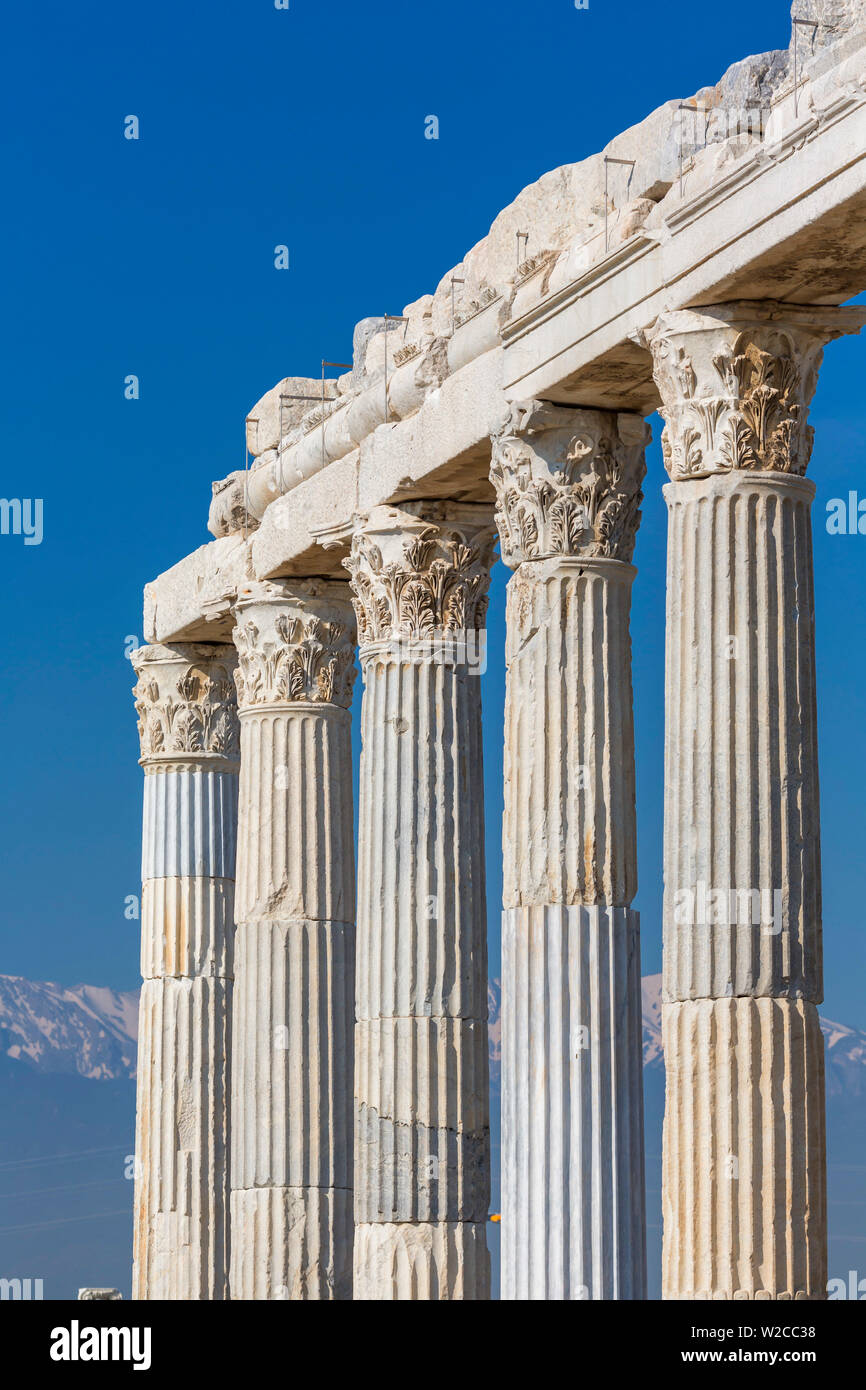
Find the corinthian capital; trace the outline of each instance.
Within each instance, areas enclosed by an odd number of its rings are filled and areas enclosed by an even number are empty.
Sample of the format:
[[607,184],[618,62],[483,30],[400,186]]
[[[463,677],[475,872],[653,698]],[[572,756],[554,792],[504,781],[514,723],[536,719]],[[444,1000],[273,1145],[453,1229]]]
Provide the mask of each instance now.
[[808,423],[808,410],[815,390],[825,343],[846,332],[858,332],[864,320],[864,311],[766,302],[736,303],[662,314],[647,336],[666,423],[662,439],[665,466],[673,481],[741,469],[805,475],[812,451],[813,431]]
[[134,651],[131,658],[139,680],[134,689],[143,764],[160,764],[170,762],[216,761],[227,764],[236,763],[239,757],[237,713],[233,677],[236,661],[235,650],[224,644],[179,644],[170,646],[146,646]]
[[348,584],[322,579],[288,579],[252,584],[240,592],[236,606],[237,625],[233,634],[238,654],[236,678],[240,712],[256,707],[298,702],[337,704],[347,708],[351,705],[354,678],[355,626]]
[[343,562],[350,574],[361,644],[389,640],[425,641],[434,637],[454,637],[483,629],[495,535],[491,509],[485,505],[436,502],[414,502],[398,506],[376,506],[354,532],[350,557]]
[[647,424],[637,415],[551,405],[545,401],[514,402],[508,421],[494,438],[490,476],[497,496],[496,518],[504,562],[513,568],[525,561],[566,555],[587,558],[602,557],[630,561],[640,520],[641,484],[646,471],[643,453],[651,435]]

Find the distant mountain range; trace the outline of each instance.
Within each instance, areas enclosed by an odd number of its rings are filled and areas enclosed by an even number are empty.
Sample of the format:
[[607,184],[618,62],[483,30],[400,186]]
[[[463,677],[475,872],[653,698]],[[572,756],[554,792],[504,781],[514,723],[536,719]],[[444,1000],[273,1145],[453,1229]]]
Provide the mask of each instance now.
[[[85,985],[70,987],[0,975],[0,1277],[42,1279],[46,1298],[71,1298],[83,1284],[117,1286],[129,1297],[132,1211],[132,1164],[138,991],[121,992]],[[832,1277],[846,1278],[850,1269],[866,1277],[866,1032],[822,1018],[827,1060],[829,1199]],[[648,1252],[651,1297],[658,1297],[661,1237],[661,1128],[664,1098],[664,1064],[661,1035],[661,976],[643,980],[643,1037],[646,1119]],[[499,1135],[501,1048],[500,981],[491,979],[488,990],[494,1175],[493,1210],[499,1210]],[[499,1227],[490,1225],[495,1267]]]
[[138,990],[120,993],[107,988],[84,985],[68,988],[52,983],[39,983],[13,976],[0,976],[0,1050],[10,1058],[28,1063],[41,1072],[75,1074],[94,1080],[132,1078],[136,1074]]
[[[138,991],[117,992],[105,987],[82,985],[70,987],[0,975],[0,1052],[43,1073],[74,1074],[93,1080],[117,1080],[135,1077],[137,1042]],[[828,1095],[866,1095],[866,1032],[822,1018],[821,1023],[827,1046]],[[664,1069],[661,1024],[661,975],[644,977],[642,995],[644,1067]],[[501,994],[499,979],[488,981],[489,1028],[491,1077],[497,1085],[501,1060]]]

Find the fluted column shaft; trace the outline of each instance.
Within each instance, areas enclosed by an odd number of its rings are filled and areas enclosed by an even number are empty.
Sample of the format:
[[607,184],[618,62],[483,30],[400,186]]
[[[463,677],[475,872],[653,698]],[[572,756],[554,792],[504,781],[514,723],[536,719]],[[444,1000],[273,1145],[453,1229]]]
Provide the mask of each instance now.
[[143,979],[140,1007],[137,1100],[133,1297],[140,1299],[222,1300],[228,1296],[229,1227],[228,1174],[229,1110],[228,1068],[231,1032],[233,957],[233,903],[238,771],[238,734],[233,673],[236,658],[233,647],[207,644],[142,647],[132,657],[139,679],[135,690],[145,782],[142,881],[141,968]]
[[248,586],[236,605],[241,761],[238,843],[235,1036],[232,1065],[232,1299],[350,1299],[352,1242],[352,1035],[354,971],[354,867],[350,706],[354,669],[354,620],[347,583],[292,579]]
[[490,1293],[486,1227],[489,1198],[489,1132],[486,935],[480,681],[483,627],[493,536],[489,508],[426,503],[375,509],[354,535],[350,561],[364,678],[359,836],[356,1062],[355,1298],[367,1300],[487,1299]]
[[666,1298],[821,1298],[826,1297],[826,1200],[823,1047],[816,1007],[822,995],[820,858],[811,507],[815,487],[804,478],[813,438],[806,421],[825,341],[858,325],[858,312],[767,303],[718,306],[662,316],[649,338],[666,422],[663,446],[671,481],[664,490],[669,512],[666,685],[664,978],[663,1024],[667,1080],[663,1165],[663,1291]]
[[504,430],[494,440],[492,471],[503,560],[516,569],[507,590],[502,1038],[503,1135],[502,1296],[508,1300],[638,1299],[645,1296],[644,1194],[639,919],[630,906],[636,887],[634,751],[629,610],[646,428],[638,417],[528,403],[516,405]]

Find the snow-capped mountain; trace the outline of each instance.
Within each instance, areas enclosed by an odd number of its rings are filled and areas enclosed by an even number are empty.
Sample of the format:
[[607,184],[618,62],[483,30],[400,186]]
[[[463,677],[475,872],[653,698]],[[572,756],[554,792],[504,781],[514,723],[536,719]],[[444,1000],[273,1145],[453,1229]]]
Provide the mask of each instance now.
[[[85,985],[70,987],[0,975],[0,1051],[45,1073],[73,1073],[96,1080],[131,1078],[135,1076],[138,991],[117,992],[108,988]],[[849,1098],[866,1096],[866,1032],[822,1018],[821,1023],[827,1046],[827,1096],[844,1095]],[[644,1067],[648,1069],[663,1069],[661,1018],[661,975],[645,976],[642,985]],[[490,1065],[493,1082],[498,1083],[501,1065],[501,988],[499,979],[491,979],[488,986]]]
[[492,1077],[498,1077],[501,1065],[501,988],[499,979],[488,980],[488,1031],[490,1068]]
[[659,1065],[663,1066],[663,1056],[661,1018],[661,974],[644,977],[642,981],[643,1064],[645,1068]]
[[53,983],[34,982],[18,977],[0,975],[0,1052],[46,1073],[73,1073],[94,1080],[109,1080],[135,1075],[138,1000],[138,990],[122,993],[103,987],[81,985],[69,988]]

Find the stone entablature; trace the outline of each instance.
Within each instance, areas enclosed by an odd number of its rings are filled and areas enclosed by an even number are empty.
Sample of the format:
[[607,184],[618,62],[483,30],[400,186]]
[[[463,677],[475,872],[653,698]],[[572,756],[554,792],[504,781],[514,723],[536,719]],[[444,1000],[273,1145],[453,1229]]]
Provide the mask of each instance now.
[[[452,375],[491,349],[513,346],[536,323],[567,307],[573,290],[582,300],[596,275],[605,283],[620,265],[624,275],[646,257],[665,262],[661,283],[666,287],[683,283],[685,267],[665,252],[697,220],[733,199],[751,208],[756,202],[754,184],[763,179],[762,197],[773,202],[766,176],[786,164],[778,195],[788,210],[792,181],[789,159],[865,104],[866,16],[861,14],[833,27],[822,22],[799,55],[797,96],[793,90],[791,54],[783,50],[725,75],[713,90],[709,108],[704,93],[695,95],[696,111],[713,111],[700,142],[681,102],[667,102],[590,159],[553,171],[522,192],[497,218],[486,237],[428,293],[405,307],[397,322],[369,318],[356,327],[353,371],[327,383],[325,410],[316,402],[322,383],[294,377],[288,399],[282,382],[253,407],[251,419],[271,419],[278,399],[294,408],[279,413],[276,429],[253,430],[249,500],[251,512],[260,519],[271,502],[323,468],[351,455],[382,423],[411,419]],[[812,283],[816,300],[830,293],[825,278],[850,279],[850,257],[824,257],[823,280],[792,272],[792,293]],[[519,348],[520,367],[504,379],[547,397],[554,382],[529,381]],[[730,229],[718,239],[723,250],[746,239]],[[466,334],[458,332],[494,304],[500,306]],[[645,265],[639,279],[645,303],[648,278]],[[726,275],[726,300],[738,292]],[[785,279],[775,265],[768,283]],[[857,258],[865,265],[866,246],[858,246]],[[818,237],[805,256],[814,257]],[[541,373],[550,356],[537,362]]]
[[246,537],[258,528],[259,521],[249,510],[247,504],[248,473],[238,469],[224,479],[213,482],[213,496],[208,517],[208,528],[214,536],[218,538],[239,533]]
[[[454,495],[483,501],[489,436],[502,428],[511,399],[533,399],[648,414],[660,403],[646,341],[656,320],[694,305],[767,298],[840,304],[866,284],[866,26],[860,26],[804,62],[796,117],[786,55],[781,53],[766,94],[770,115],[760,131],[707,146],[680,186],[675,127],[668,107],[614,141],[608,153],[638,161],[628,189],[647,216],[618,218],[623,190],[614,185],[613,222],[606,255],[597,210],[605,201],[602,157],[545,176],[499,217],[490,235],[435,291],[407,307],[408,323],[388,332],[388,402],[386,407],[382,324],[358,337],[356,368],[325,386],[328,418],[304,435],[304,415],[319,408],[321,381],[287,377],[251,411],[249,476],[217,491],[211,514],[217,538],[147,587],[145,635],[148,641],[225,640],[231,635],[228,602],[251,576],[261,581],[280,574],[333,572],[339,561],[317,553],[316,532],[404,495],[435,496],[447,476]],[[529,257],[551,243],[548,222],[564,230],[581,213],[584,178],[592,187],[586,223],[558,248],[543,272],[519,284],[513,231],[530,231]],[[452,334],[452,279],[455,317],[488,286],[503,295]],[[243,496],[252,489],[249,512],[262,518],[257,530],[244,518]],[[724,111],[732,97],[720,83],[713,110]],[[422,349],[410,359],[401,355],[413,342]]]

